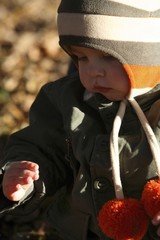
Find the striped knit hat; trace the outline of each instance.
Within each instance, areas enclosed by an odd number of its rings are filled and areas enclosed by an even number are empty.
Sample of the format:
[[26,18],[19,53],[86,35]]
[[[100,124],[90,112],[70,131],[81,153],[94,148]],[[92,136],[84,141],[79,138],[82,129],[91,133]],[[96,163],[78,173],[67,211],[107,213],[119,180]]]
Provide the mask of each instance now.
[[160,163],[159,165],[160,148],[154,133],[147,120],[143,112],[134,97],[147,92],[160,83],[160,0],[83,0],[62,0],[58,10],[58,28],[60,41],[60,45],[67,51],[67,46],[74,45],[93,48],[100,50],[113,56],[121,62],[129,77],[131,87],[129,96],[121,102],[120,107],[113,124],[113,129],[110,140],[111,146],[111,156],[113,176],[116,196],[117,199],[122,199],[124,198],[122,185],[120,176],[119,163],[118,137],[121,124],[125,113],[126,105],[126,101],[130,102],[142,124],[150,145],[153,157],[157,165],[159,179],[160,177]]
[[155,0],[151,1],[147,0],[73,0],[62,0],[58,12],[58,28],[60,39],[60,44],[63,48],[68,45],[75,45],[91,47],[101,50],[114,56],[122,63],[128,74],[131,82],[131,95],[134,96],[148,91],[160,82],[160,22],[160,0]]

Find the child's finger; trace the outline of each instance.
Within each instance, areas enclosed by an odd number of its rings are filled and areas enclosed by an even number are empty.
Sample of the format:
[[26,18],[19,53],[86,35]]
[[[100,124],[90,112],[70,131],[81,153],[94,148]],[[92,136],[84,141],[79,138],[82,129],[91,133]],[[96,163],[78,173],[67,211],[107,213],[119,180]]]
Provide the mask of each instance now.
[[39,175],[39,171],[38,170],[34,171],[33,171],[26,169],[19,169],[19,171],[18,171],[14,169],[10,169],[12,170],[7,170],[4,175],[4,180],[8,179],[6,180],[9,181],[14,181],[14,178],[17,179],[18,182],[21,178],[25,178],[30,177],[34,180],[36,180],[37,179]]
[[13,192],[10,193],[12,194],[8,193],[8,198],[13,201],[20,201],[18,200],[22,199],[23,195],[24,196],[27,189],[26,187],[26,189],[24,188],[19,184],[18,186],[17,184],[17,191]]
[[7,192],[13,191],[14,192],[18,190],[19,190],[20,186],[24,188],[24,189],[28,188],[29,185],[33,183],[33,179],[30,177],[26,178],[22,178],[17,180],[18,179],[14,179],[11,181],[5,182],[3,186],[3,189],[6,189]]
[[24,195],[26,191],[31,185],[32,183],[24,185],[19,184],[9,185],[7,186],[9,187],[4,188],[3,192],[4,194],[9,200],[14,201],[19,201]]
[[31,171],[36,171],[40,168],[39,167],[36,163],[27,161],[21,161],[19,162],[15,162],[11,163],[8,165],[6,170],[10,172],[14,172],[24,170],[22,169],[27,169]]
[[33,162],[27,161],[21,161],[21,164],[18,163],[18,168],[25,168],[36,171],[37,170],[39,169],[39,165]]

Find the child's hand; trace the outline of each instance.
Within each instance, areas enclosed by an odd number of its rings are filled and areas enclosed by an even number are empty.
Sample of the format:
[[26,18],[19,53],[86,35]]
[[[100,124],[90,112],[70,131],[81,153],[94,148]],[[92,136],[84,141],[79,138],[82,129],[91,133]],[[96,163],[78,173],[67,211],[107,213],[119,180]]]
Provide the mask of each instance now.
[[160,236],[160,213],[159,211],[153,219],[152,222],[153,225],[158,226],[159,225],[158,229],[157,230],[157,235]]
[[39,176],[39,167],[36,163],[27,161],[19,161],[21,162],[16,162],[10,163],[5,172],[3,178],[2,186],[5,197],[12,201],[19,201],[24,195],[27,189],[32,185],[34,180],[38,180]]

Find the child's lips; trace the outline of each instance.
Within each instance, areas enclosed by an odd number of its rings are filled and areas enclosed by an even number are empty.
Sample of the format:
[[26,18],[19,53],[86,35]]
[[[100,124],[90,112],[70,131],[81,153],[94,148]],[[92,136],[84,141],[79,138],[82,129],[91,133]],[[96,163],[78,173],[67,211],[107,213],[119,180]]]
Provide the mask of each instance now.
[[95,92],[106,93],[110,90],[112,89],[108,87],[96,86],[95,85],[94,90]]

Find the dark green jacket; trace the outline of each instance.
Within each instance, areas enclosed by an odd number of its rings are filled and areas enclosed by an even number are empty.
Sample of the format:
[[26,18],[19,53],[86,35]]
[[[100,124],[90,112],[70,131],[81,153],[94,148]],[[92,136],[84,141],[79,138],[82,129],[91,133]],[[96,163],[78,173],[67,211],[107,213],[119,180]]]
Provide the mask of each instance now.
[[[7,146],[4,162],[1,164],[1,168],[5,171],[5,164],[12,161],[25,160],[33,161],[38,163],[40,167],[40,179],[35,184],[34,192],[23,202],[13,204],[2,197],[1,212],[4,213],[18,206],[23,211],[28,211],[39,206],[38,201],[44,199],[48,196],[53,198],[46,212],[46,215],[50,222],[62,233],[65,240],[86,240],[88,229],[98,234],[100,240],[105,240],[110,239],[103,235],[98,226],[97,217],[99,210],[106,201],[115,197],[111,171],[109,142],[113,121],[119,106],[119,102],[109,102],[101,95],[97,94],[84,101],[84,89],[79,80],[78,75],[63,78],[55,82],[46,84],[41,90],[31,108],[30,115],[30,126],[12,135],[11,136]],[[156,168],[155,164],[152,160],[152,155],[148,143],[141,125],[132,107],[128,104],[121,128],[119,139],[119,148],[121,171],[121,176],[124,192],[126,197],[140,198],[144,185],[148,179],[157,178]],[[148,112],[152,104],[160,98],[160,87],[158,86],[154,90],[142,96],[136,98],[144,112]],[[160,142],[160,122],[158,122],[154,129],[158,139]],[[149,229],[149,234],[143,239],[148,240],[155,239],[156,234]]]

